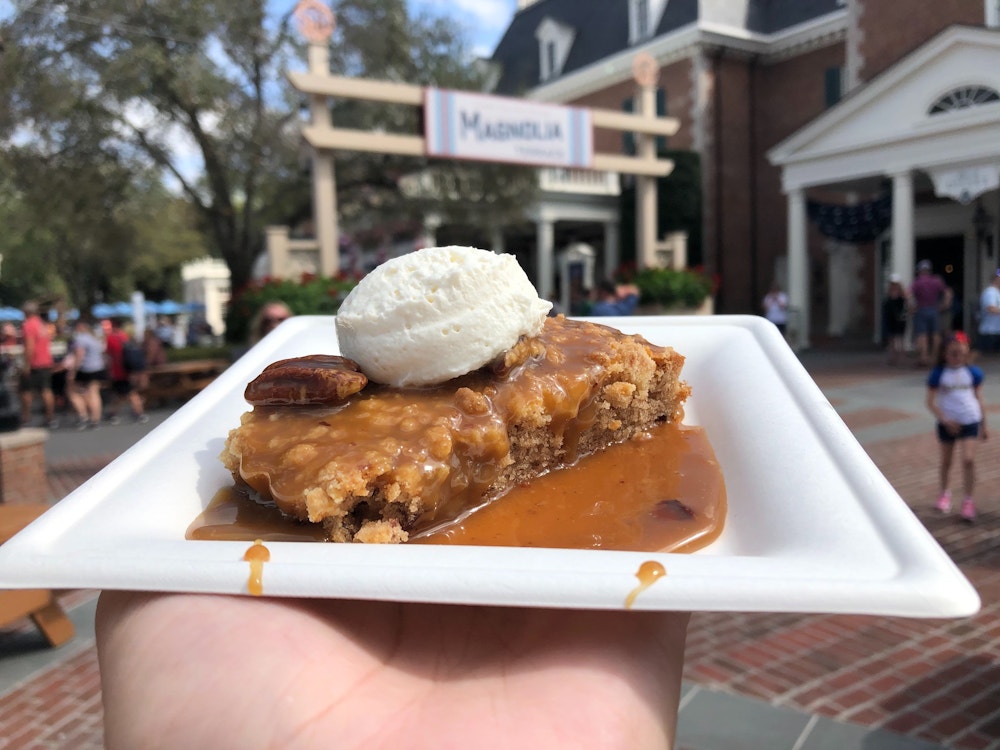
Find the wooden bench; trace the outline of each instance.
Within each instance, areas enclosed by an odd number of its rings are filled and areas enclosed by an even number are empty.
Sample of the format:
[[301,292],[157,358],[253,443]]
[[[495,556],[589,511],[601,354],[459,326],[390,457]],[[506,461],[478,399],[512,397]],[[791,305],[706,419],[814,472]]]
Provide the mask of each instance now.
[[[0,627],[4,627],[26,617],[30,617],[52,647],[60,646],[74,636],[74,627],[51,591],[47,590],[1,590],[0,595]],[[0,504],[0,544],[5,542],[47,510],[49,506],[42,504],[24,503],[22,504]]]
[[145,373],[145,386],[139,390],[147,401],[162,403],[180,400],[186,400],[195,395],[216,378],[230,364],[224,359],[203,359],[169,363],[150,367]]

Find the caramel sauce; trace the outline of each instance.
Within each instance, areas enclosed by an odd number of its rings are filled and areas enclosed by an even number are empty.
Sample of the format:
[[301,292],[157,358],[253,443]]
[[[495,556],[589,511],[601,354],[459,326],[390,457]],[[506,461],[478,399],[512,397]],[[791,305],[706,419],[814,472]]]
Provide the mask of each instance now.
[[423,543],[657,551],[679,551],[704,546],[720,535],[726,507],[725,485],[710,445],[702,429],[668,424],[654,427],[649,432],[580,459],[575,465],[543,475],[529,484],[515,487],[502,497],[445,526],[412,537],[410,542]]
[[[409,543],[555,547],[650,551],[691,551],[707,545],[721,534],[726,510],[725,481],[703,428],[665,423],[634,439],[581,458],[574,465],[548,473],[527,485],[521,485],[454,522],[416,535]],[[274,505],[259,505],[233,486],[219,492],[205,511],[189,526],[187,539],[291,541],[323,541],[326,537],[320,524],[302,524],[281,514]]]
[[255,539],[253,544],[244,554],[243,560],[250,563],[250,572],[247,585],[249,593],[254,596],[261,596],[263,592],[263,583],[262,579],[263,569],[263,563],[270,561],[270,552],[260,539]]
[[303,523],[283,515],[273,503],[258,503],[242,487],[228,486],[218,491],[204,511],[189,526],[184,537],[193,540],[229,541],[285,541],[320,542],[328,540],[322,525]]
[[633,605],[637,596],[648,588],[657,580],[662,577],[666,576],[666,571],[663,565],[659,562],[650,560],[642,563],[635,575],[639,579],[639,584],[627,595],[624,605],[626,609],[630,609]]

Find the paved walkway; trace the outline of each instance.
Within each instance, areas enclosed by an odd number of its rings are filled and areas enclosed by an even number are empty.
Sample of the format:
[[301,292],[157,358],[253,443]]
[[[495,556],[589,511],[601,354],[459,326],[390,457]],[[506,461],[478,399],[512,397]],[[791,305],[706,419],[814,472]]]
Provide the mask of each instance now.
[[[936,488],[937,451],[924,401],[924,372],[916,369],[889,369],[877,353],[823,352],[806,354],[802,360],[879,468],[976,586],[984,607],[975,617],[955,621],[853,616],[719,613],[696,613],[690,627],[678,740],[681,750],[865,750],[1000,749],[1000,456],[1000,361],[985,362],[989,415],[998,432],[981,447],[978,460],[980,517],[975,527],[929,512]],[[28,627],[0,631],[0,749],[60,748],[85,750],[102,747],[100,691],[93,637],[94,592],[76,591],[62,595],[78,628],[75,640],[60,649],[48,650]],[[165,415],[156,413],[150,425],[109,427],[83,435],[56,430],[48,444],[50,497],[55,501],[80,484]]]

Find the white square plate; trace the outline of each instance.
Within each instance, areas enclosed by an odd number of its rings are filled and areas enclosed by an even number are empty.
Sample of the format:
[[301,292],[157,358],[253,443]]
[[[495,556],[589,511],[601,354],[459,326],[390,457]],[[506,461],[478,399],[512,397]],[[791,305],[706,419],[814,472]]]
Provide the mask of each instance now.
[[[771,324],[755,316],[633,317],[599,321],[674,348],[686,356],[684,376],[693,388],[684,422],[704,426],[726,478],[729,508],[724,532],[714,544],[694,554],[656,554],[616,551],[410,545],[397,546],[267,542],[272,556],[262,572],[265,595],[581,608],[622,608],[644,560],[661,561],[668,574],[635,598],[635,609],[857,613],[933,617],[970,615],[979,608],[979,596],[874,465]],[[247,594],[246,542],[185,541],[185,528],[231,478],[217,459],[227,433],[248,407],[242,396],[246,383],[270,362],[287,357],[336,350],[334,318],[302,316],[286,322],[150,434],[0,549],[0,588],[95,588]]]

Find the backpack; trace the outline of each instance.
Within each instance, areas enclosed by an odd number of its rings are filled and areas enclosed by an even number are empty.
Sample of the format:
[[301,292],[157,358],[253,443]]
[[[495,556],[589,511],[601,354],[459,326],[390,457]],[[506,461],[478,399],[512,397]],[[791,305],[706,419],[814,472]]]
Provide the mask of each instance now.
[[125,370],[130,373],[142,371],[146,370],[146,362],[144,353],[141,346],[133,341],[130,340],[123,343],[122,350],[122,363]]

